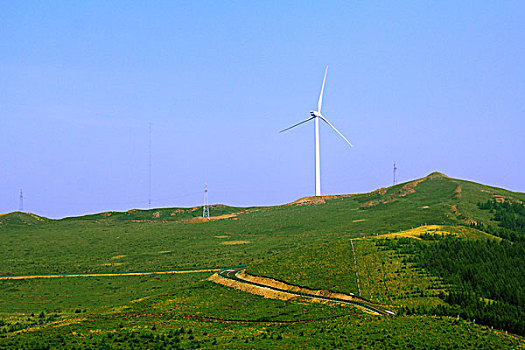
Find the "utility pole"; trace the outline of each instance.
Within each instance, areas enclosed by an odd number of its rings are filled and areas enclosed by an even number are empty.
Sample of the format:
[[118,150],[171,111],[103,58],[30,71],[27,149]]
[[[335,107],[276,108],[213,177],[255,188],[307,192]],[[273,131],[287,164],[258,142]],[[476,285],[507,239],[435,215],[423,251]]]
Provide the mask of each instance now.
[[20,189],[19,204],[19,211],[22,212],[24,211],[23,198],[23,193],[22,189]]
[[397,173],[396,175],[397,168],[396,164],[394,161],[393,170],[393,185],[396,185],[397,183]]
[[209,206],[208,199],[208,187],[206,182],[205,184],[204,197],[203,214],[203,218],[209,220],[210,220]]

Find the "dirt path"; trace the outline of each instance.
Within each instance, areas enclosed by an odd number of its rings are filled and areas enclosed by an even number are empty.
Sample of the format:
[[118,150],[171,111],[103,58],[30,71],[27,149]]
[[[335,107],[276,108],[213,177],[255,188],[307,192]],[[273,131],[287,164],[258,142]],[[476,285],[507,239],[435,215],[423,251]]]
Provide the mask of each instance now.
[[192,270],[183,270],[161,271],[132,272],[98,273],[71,274],[59,274],[37,275],[29,275],[7,276],[0,276],[0,280],[18,280],[27,279],[50,278],[60,278],[83,277],[107,277],[130,276],[159,275],[168,274],[200,273],[203,272],[214,272],[222,270],[220,269],[196,269]]
[[[249,275],[242,275],[246,266],[241,266],[223,270],[209,278],[211,281],[242,290],[253,294],[262,295],[266,297],[286,300],[301,297],[320,302],[334,302],[356,306],[370,313],[378,315],[394,315],[396,314],[380,305],[375,304],[367,300],[353,296],[345,295],[338,293],[334,293],[334,296],[321,295],[323,291],[309,290],[302,290],[305,288],[300,288],[300,291],[294,291],[300,287],[279,282],[279,286],[272,285],[268,283],[263,283],[259,280],[253,281],[248,278]],[[285,284],[287,288],[283,288]]]

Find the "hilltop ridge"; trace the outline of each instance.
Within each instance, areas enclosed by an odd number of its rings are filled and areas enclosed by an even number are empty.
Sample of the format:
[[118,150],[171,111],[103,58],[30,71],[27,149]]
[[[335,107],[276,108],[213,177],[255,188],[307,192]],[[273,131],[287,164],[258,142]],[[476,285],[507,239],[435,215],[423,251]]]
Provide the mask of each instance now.
[[0,214],[0,227],[4,225],[31,225],[49,221],[50,219],[30,213],[17,211],[5,214]]
[[[245,214],[261,211],[290,209],[296,207],[324,206],[330,203],[353,201],[359,203],[359,209],[384,210],[384,205],[391,206],[394,210],[397,205],[407,206],[406,211],[415,204],[422,204],[415,209],[425,209],[431,211],[437,207],[442,214],[455,216],[461,224],[469,224],[485,221],[487,215],[477,207],[477,203],[493,199],[500,202],[524,203],[525,199],[525,193],[514,192],[465,180],[452,178],[440,172],[435,171],[424,177],[387,187],[382,187],[367,193],[346,194],[302,197],[292,202],[276,206],[256,207],[235,207],[222,204],[211,205],[212,216],[219,218],[230,218]],[[177,208],[132,209],[125,212],[112,211],[66,218],[59,220],[88,220],[144,222],[151,221],[159,221],[166,222],[170,221],[201,222],[202,205],[197,207]],[[25,225],[57,220],[50,219],[29,213],[14,212],[0,215],[0,225]],[[444,219],[434,223],[445,223]],[[429,222],[421,221],[421,225]]]

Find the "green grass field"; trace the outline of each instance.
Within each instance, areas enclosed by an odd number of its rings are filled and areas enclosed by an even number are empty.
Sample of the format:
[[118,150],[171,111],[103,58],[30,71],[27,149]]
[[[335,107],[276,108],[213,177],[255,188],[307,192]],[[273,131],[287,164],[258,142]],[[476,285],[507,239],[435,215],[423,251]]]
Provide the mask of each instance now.
[[[437,296],[449,287],[443,281],[405,259],[399,252],[380,246],[377,235],[400,234],[423,225],[440,225],[439,230],[470,239],[486,239],[488,234],[461,226],[476,221],[497,227],[492,213],[478,208],[477,203],[496,198],[516,202],[525,200],[525,195],[450,178],[434,173],[423,179],[365,194],[302,200],[293,204],[274,207],[235,208],[224,206],[212,206],[211,215],[226,217],[208,222],[198,222],[201,208],[170,208],[120,213],[105,213],[61,220],[52,220],[15,212],[0,217],[0,275],[148,271],[226,267],[248,263],[248,272],[311,288],[358,294],[350,239],[354,241],[362,296],[370,300],[390,305],[397,311],[405,307],[436,306],[445,302]],[[267,299],[205,281],[211,273],[109,277],[86,277],[22,280],[0,280],[0,348],[132,348],[140,346],[147,348],[276,348],[289,347],[326,348],[443,348],[512,348],[525,347],[519,338],[466,321],[446,317],[412,316],[384,317],[366,315],[357,308],[331,304]]]
[[[441,301],[436,297],[443,289],[442,283],[411,264],[406,262],[392,251],[387,251],[376,245],[378,239],[374,237],[353,240],[357,262],[361,296],[372,301],[395,306],[412,306],[422,304],[428,304],[433,305]],[[335,243],[318,245],[254,262],[249,266],[247,271],[252,274],[264,276],[315,289],[327,290],[358,295],[358,290],[350,239],[345,239]]]
[[[49,347],[112,348],[158,347],[163,348],[280,348],[284,347],[331,348],[393,348],[440,348],[444,347],[469,348],[475,347],[492,348],[515,348],[521,346],[520,341],[496,331],[464,321],[443,317],[378,317],[366,315],[353,308],[296,301],[286,301],[266,299],[225,287],[202,281],[196,281],[186,275],[178,275],[179,287],[170,292],[138,299],[121,306],[94,309],[87,312],[60,318],[53,323],[31,324],[25,332],[10,334],[0,342],[6,347],[27,348]],[[39,315],[32,318],[39,320]]]

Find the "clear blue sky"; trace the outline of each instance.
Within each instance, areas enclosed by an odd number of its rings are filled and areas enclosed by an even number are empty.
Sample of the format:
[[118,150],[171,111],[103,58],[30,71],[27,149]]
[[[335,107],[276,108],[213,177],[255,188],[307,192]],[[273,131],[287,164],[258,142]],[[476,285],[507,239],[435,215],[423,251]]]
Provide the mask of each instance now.
[[210,185],[210,202],[242,206],[280,204],[314,193],[313,123],[307,124],[280,135],[277,131],[305,118],[316,105],[325,65],[329,67],[322,113],[356,145],[352,150],[332,131],[322,124],[321,139],[323,194],[364,192],[392,184],[392,162],[398,162],[399,181],[407,181],[437,170],[448,175],[518,191],[525,191],[525,1],[491,1],[315,2],[241,1],[0,1],[0,213],[18,210],[18,190],[24,188],[25,210],[53,218],[95,212],[148,207],[148,123],[152,122],[152,206],[201,206],[204,182]]

